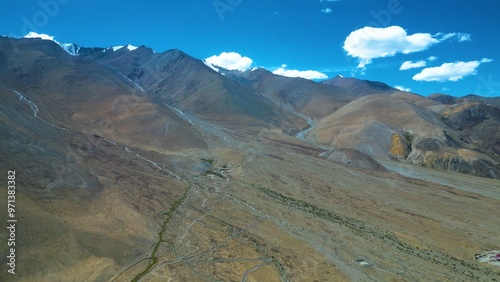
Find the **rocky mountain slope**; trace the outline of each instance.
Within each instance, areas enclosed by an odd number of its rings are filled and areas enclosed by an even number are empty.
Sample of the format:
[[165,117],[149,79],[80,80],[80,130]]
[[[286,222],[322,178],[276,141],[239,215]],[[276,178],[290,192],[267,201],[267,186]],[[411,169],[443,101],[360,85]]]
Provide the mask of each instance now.
[[333,87],[339,87],[345,90],[348,95],[353,98],[358,98],[364,96],[376,94],[393,94],[400,91],[386,84],[381,82],[365,80],[361,80],[353,78],[346,78],[341,76],[337,76],[329,80],[322,82],[325,85]]
[[[144,148],[178,150],[184,148],[197,148],[204,147],[204,141],[200,139],[190,125],[171,110],[157,105],[151,102],[143,95],[139,95],[134,87],[126,80],[118,74],[110,71],[96,63],[68,55],[53,42],[33,39],[16,40],[13,46],[5,40],[0,41],[0,47],[6,59],[5,72],[1,74],[1,85],[13,95],[16,91],[24,95],[26,99],[37,105],[39,116],[51,123],[75,130],[81,131],[124,142],[134,142]],[[155,135],[159,138],[150,138]]]
[[218,123],[223,123],[227,126],[237,126],[243,124],[256,127],[264,127],[271,125],[293,132],[301,129],[307,125],[305,121],[296,115],[291,115],[256,93],[217,73],[200,61],[178,50],[171,50],[161,54],[155,54],[149,49],[142,47],[132,52],[122,51],[115,52],[109,55],[90,56],[90,59],[100,64],[118,71],[133,82],[136,87],[143,90],[160,105],[176,107],[178,109]]
[[[463,113],[462,106],[454,106],[443,110],[438,114],[429,108],[437,108],[435,102],[430,102],[424,98],[409,94],[405,95],[372,95],[357,99],[333,114],[322,119],[314,130],[310,131],[307,137],[311,141],[335,147],[357,149],[377,159],[393,158],[423,166],[461,172],[491,178],[499,178],[500,174],[498,155],[493,152],[494,144],[498,139],[493,131],[499,123],[493,120],[497,109],[483,104],[481,105],[491,110],[491,114],[478,110],[484,117],[488,116],[490,123],[485,123],[491,125],[490,131],[474,135],[478,140],[475,145],[469,140],[470,136],[458,130],[459,124],[470,127],[478,123],[478,118],[471,114]],[[491,152],[486,151],[476,144],[485,143]],[[452,109],[456,109],[463,114],[454,113]],[[474,111],[469,106],[469,113]]]
[[351,101],[346,91],[342,88],[334,86],[326,87],[324,85],[302,78],[292,78],[275,75],[265,69],[248,70],[244,72],[236,71],[222,71],[223,74],[239,83],[252,89],[263,95],[275,103],[284,107],[289,107],[295,111],[306,115],[315,119],[321,118],[334,112]]

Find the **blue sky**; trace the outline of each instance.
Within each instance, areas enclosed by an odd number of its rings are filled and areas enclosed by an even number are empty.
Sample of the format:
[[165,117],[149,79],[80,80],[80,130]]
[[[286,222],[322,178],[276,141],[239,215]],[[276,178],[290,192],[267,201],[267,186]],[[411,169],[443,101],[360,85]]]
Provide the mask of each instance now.
[[240,0],[129,1],[61,0],[15,1],[0,0],[2,8],[0,20],[0,34],[19,38],[31,31],[54,36],[57,41],[89,47],[104,47],[129,44],[149,46],[159,53],[171,49],[179,49],[197,58],[206,59],[212,63],[237,69],[263,67],[278,74],[319,79],[340,75],[380,81],[425,95],[438,92],[459,96],[474,93],[486,96],[500,96],[500,35],[500,21],[497,16],[500,11],[500,0],[463,1],[427,0]]

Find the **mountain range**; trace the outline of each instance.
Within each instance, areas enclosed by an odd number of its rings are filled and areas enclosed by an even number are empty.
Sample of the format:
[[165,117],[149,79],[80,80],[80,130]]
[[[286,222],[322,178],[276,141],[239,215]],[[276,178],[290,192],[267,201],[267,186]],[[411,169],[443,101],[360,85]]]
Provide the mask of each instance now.
[[[500,195],[500,99],[469,95],[461,98],[440,94],[425,96],[396,89],[384,83],[337,76],[324,82],[280,76],[261,68],[242,71],[224,69],[174,49],[159,54],[146,46],[86,47],[33,38],[17,39],[0,36],[0,166],[4,172],[16,169],[19,228],[18,269],[20,281],[86,280],[91,281],[162,281],[168,277],[175,280],[310,281],[381,281],[451,280],[499,279],[499,269],[476,261],[473,254],[499,247],[497,242]],[[2,201],[0,209],[5,210],[7,201]],[[2,278],[8,272],[0,267]],[[6,267],[5,255],[0,261]]]

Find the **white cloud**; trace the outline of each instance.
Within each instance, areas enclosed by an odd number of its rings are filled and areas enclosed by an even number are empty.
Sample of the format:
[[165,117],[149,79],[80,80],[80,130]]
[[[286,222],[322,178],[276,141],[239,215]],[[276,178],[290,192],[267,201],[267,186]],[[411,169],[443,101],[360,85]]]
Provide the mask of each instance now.
[[327,13],[325,14],[332,13],[332,9],[330,8],[325,8],[320,11],[323,13]]
[[459,38],[459,42],[467,41],[471,41],[471,35],[469,34],[460,34]]
[[320,0],[320,2],[337,2],[341,0],[339,0]]
[[484,57],[481,61],[471,61],[467,62],[459,61],[452,63],[445,63],[438,67],[425,68],[419,73],[412,78],[417,81],[438,81],[436,82],[452,81],[454,82],[463,79],[464,77],[477,74],[477,68],[483,63],[491,62],[493,60]]
[[428,33],[417,33],[409,35],[401,26],[393,26],[382,28],[371,27],[365,26],[366,27],[351,32],[344,41],[344,49],[348,55],[359,59],[359,63],[358,68],[362,68],[371,63],[373,59],[393,56],[399,53],[406,54],[423,51],[434,45],[451,38],[457,38],[466,40],[470,39],[470,35],[463,33],[439,33],[435,35]]
[[298,70],[288,70],[284,68],[288,67],[284,64],[283,66],[272,72],[274,74],[289,77],[298,77],[308,79],[327,79],[328,77],[327,75],[317,71],[311,70],[302,71]]
[[365,27],[351,32],[344,42],[344,50],[351,56],[359,59],[359,68],[363,68],[367,64],[371,63],[372,59],[393,56],[399,53],[409,54],[415,52],[422,51],[439,42],[439,40],[433,38],[431,34],[425,33],[417,33],[409,36],[406,31],[401,27],[395,26],[385,28]]
[[438,58],[435,56],[430,56],[427,60],[431,62],[436,61]]
[[401,65],[399,70],[409,70],[409,69],[425,67],[427,64],[425,61],[421,60],[422,61],[414,62],[410,61],[406,61]]
[[219,55],[214,55],[204,60],[208,63],[217,66],[222,67],[229,70],[238,70],[242,71],[246,70],[250,68],[253,62],[249,57],[245,57],[235,52],[223,52]]
[[457,42],[471,41],[471,35],[466,33],[462,33],[454,32],[452,33],[440,33],[436,34],[436,37],[440,37],[440,41],[449,40],[447,39],[455,38],[459,41]]
[[411,88],[407,88],[403,86],[399,85],[395,85],[397,86],[393,87],[401,91],[407,92],[411,92],[412,89]]
[[447,40],[451,38],[456,37],[456,33],[450,33],[442,34],[444,33],[439,33],[435,36],[441,36],[440,39],[442,41]]
[[23,37],[26,38],[39,38],[44,40],[48,40],[55,41],[53,36],[52,36],[45,34],[40,34],[32,31]]

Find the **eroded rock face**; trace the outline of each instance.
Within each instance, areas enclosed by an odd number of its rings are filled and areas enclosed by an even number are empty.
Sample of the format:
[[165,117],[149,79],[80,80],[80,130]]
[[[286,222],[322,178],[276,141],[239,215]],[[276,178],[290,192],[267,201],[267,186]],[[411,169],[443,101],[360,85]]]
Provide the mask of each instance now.
[[500,155],[500,108],[494,107],[489,105],[478,103],[467,103],[451,107],[450,109],[443,113],[443,121],[449,126],[458,132],[460,137],[460,140],[468,144],[472,144],[480,148],[491,155]]
[[463,159],[458,156],[453,155],[436,153],[432,152],[426,152],[426,153],[423,159],[423,165],[429,167],[455,171],[463,173],[472,173],[473,171],[472,167],[467,161]]
[[426,167],[452,171],[472,175],[496,179],[500,179],[500,166],[496,164],[496,159],[495,155],[489,155],[479,149],[465,145],[463,141],[459,141],[460,135],[456,135],[443,130],[441,136],[436,135],[432,136],[413,135],[408,132],[404,132],[400,135],[396,133],[392,133],[391,144],[388,154],[391,158]]
[[490,160],[483,157],[474,157],[472,158],[465,155],[461,156],[461,152],[452,153],[450,152],[428,151],[416,149],[409,155],[407,161],[416,164],[431,168],[434,168],[452,171],[483,177],[496,179],[500,179],[500,169]]
[[409,153],[408,144],[398,134],[394,133],[393,132],[391,139],[391,146],[389,151],[391,156],[398,158],[406,159]]
[[445,113],[447,124],[457,128],[463,129],[467,129],[476,126],[485,120],[492,117],[488,110],[489,107],[483,104],[477,104],[470,106],[465,104],[463,109],[460,108],[456,109],[450,113]]

